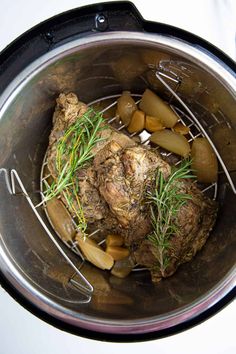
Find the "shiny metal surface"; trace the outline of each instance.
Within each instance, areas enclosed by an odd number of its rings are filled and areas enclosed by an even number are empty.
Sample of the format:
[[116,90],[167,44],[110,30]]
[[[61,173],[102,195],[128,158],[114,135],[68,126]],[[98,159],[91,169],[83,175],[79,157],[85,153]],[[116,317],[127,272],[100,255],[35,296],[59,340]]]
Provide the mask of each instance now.
[[[6,187],[10,195],[15,196],[19,195],[25,197],[27,201],[39,223],[41,225],[45,232],[49,237],[52,242],[67,262],[72,268],[78,276],[80,280],[79,282],[75,282],[75,280],[71,279],[70,280],[78,289],[83,294],[88,294],[88,301],[90,301],[90,296],[93,292],[93,288],[91,284],[87,280],[80,271],[78,266],[75,265],[68,255],[62,248],[58,240],[53,234],[47,225],[42,219],[37,209],[37,206],[34,205],[23,184],[20,177],[17,172],[17,171],[13,169],[9,171],[3,168],[0,168],[0,175],[3,174],[5,178]],[[20,192],[16,193],[16,183],[19,186]]]
[[[158,65],[182,79],[179,91],[180,97],[188,104],[215,144],[224,146],[225,135],[218,139],[218,129],[223,130],[230,134],[230,144],[227,148],[228,154],[217,146],[235,184],[236,178],[236,162],[235,103],[236,79],[232,72],[213,56],[177,39],[141,33],[120,33],[98,34],[76,40],[53,50],[33,63],[16,78],[3,94],[0,101],[0,127],[1,131],[0,152],[0,166],[18,170],[27,191],[36,205],[40,201],[39,186],[40,169],[47,145],[55,99],[59,92],[75,91],[82,101],[89,102],[103,96],[120,93],[122,89],[131,89],[141,93],[147,86],[159,92],[164,98],[168,99],[168,93],[152,75],[153,69]],[[103,332],[116,333],[140,333],[154,331],[170,327],[194,317],[213,305],[235,286],[235,197],[223,174],[219,174],[218,200],[220,208],[218,220],[209,240],[204,248],[193,261],[182,266],[174,276],[156,285],[151,284],[147,274],[136,273],[124,280],[117,279],[88,265],[83,270],[84,274],[93,285],[95,292],[91,302],[80,304],[82,299],[74,287],[67,284],[71,277],[76,278],[71,270],[39,226],[23,197],[9,196],[2,179],[0,181],[0,268],[11,284],[29,300],[41,309],[56,317],[80,327]],[[73,262],[78,262],[76,255]],[[41,217],[46,219],[42,212]]]

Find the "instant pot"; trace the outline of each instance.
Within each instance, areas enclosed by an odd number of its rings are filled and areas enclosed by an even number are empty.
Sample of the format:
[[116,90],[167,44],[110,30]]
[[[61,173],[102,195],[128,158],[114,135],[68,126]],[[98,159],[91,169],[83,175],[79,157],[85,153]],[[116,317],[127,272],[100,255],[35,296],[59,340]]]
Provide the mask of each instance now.
[[[0,54],[0,127],[1,131],[0,150],[0,258],[1,284],[14,298],[33,313],[60,328],[79,335],[97,339],[126,341],[143,340],[169,335],[190,327],[213,314],[232,300],[235,296],[236,250],[235,240],[236,184],[236,101],[236,86],[235,63],[221,51],[199,37],[174,27],[144,20],[132,3],[119,1],[84,7],[69,11],[47,20],[21,36]],[[81,259],[58,240],[48,221],[43,208],[34,208],[41,202],[40,185],[41,168],[47,147],[55,101],[60,92],[75,92],[82,101],[89,103],[117,97],[124,89],[140,95],[147,87],[158,93],[189,119],[202,135],[208,138],[218,158],[219,176],[217,185],[212,186],[219,208],[217,222],[207,243],[192,261],[181,266],[175,275],[154,285],[144,272],[133,272],[127,279],[118,279],[87,264],[81,266]]]

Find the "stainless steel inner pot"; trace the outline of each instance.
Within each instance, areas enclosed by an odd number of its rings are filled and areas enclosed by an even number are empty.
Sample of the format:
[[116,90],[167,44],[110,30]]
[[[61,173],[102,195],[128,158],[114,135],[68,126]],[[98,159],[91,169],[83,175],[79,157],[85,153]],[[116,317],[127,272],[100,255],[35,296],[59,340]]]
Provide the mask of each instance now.
[[[35,205],[40,202],[39,183],[42,162],[47,146],[55,100],[59,93],[73,91],[86,103],[102,97],[119,93],[126,88],[139,95],[147,86],[156,91],[165,99],[169,100],[169,93],[153,74],[155,68],[160,68],[167,76],[180,79],[178,94],[193,112],[215,144],[230,174],[233,183],[236,184],[236,105],[235,101],[236,81],[234,74],[224,63],[210,53],[179,39],[162,35],[131,32],[95,33],[87,37],[74,40],[59,46],[48,53],[40,57],[17,76],[2,94],[0,101],[0,166],[9,169],[16,169]],[[187,321],[202,313],[223,298],[235,286],[235,270],[236,198],[223,170],[220,168],[217,198],[219,205],[219,212],[217,222],[206,245],[192,261],[181,266],[175,275],[155,285],[151,283],[149,276],[144,272],[132,273],[128,278],[121,280],[95,268],[88,264],[82,268],[82,272],[94,286],[94,294],[91,298],[82,293],[69,281],[75,272],[63,258],[46,234],[33,213],[23,195],[12,196],[8,193],[3,176],[0,177],[0,269],[11,285],[29,301],[52,316],[74,326],[103,333],[134,334],[158,331]],[[80,265],[80,259],[65,248],[76,264]],[[167,78],[168,84],[175,90],[176,82]],[[44,211],[40,210],[40,214],[44,221],[48,223]]]

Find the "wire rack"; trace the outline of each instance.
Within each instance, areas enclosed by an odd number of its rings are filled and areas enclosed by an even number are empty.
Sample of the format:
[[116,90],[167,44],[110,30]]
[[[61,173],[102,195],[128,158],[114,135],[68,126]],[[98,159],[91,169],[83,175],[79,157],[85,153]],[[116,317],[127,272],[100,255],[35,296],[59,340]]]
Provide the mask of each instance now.
[[[155,70],[156,79],[160,81],[171,95],[168,102],[179,118],[179,121],[190,128],[189,138],[189,142],[193,141],[196,137],[206,137],[213,149],[233,191],[236,195],[236,188],[226,167],[215,146],[205,128],[199,121],[196,116],[179,96],[177,92],[181,84],[181,79],[172,71],[167,72],[163,67],[159,70]],[[71,241],[67,242],[63,241],[67,247],[80,257],[81,261],[80,266],[76,265],[64,250],[61,244],[56,231],[52,232],[46,224],[38,211],[38,207],[34,205],[25,188],[16,170],[9,170],[2,168],[0,172],[4,174],[6,184],[8,191],[11,195],[16,195],[16,183],[17,183],[41,225],[51,240],[68,263],[73,269],[79,280],[75,280],[74,276],[69,280],[79,292],[91,296],[93,292],[93,285],[82,275],[81,268],[86,260],[78,247],[76,242]],[[116,115],[108,119],[108,123],[115,129],[123,132],[133,138],[138,137],[140,144],[144,145],[148,148],[150,145],[150,134],[145,130],[141,133],[128,134],[126,128]],[[100,112],[104,114],[109,110],[115,106],[120,95],[111,95],[96,100],[87,104],[90,106],[101,103],[103,107]],[[50,175],[45,175],[45,168],[47,164],[47,155],[45,155],[42,165],[40,180],[40,188],[42,200],[42,206],[47,214],[44,201],[44,196],[45,186]],[[216,182],[203,187],[202,192],[207,194],[211,199],[216,199],[218,187]],[[219,117],[214,114],[211,114],[210,128],[216,125],[222,124],[227,122],[222,112],[219,112]],[[158,147],[155,147],[164,158],[168,159],[172,154]],[[138,105],[141,95],[137,94],[131,94]],[[175,164],[178,165],[182,160],[175,157]],[[134,267],[134,271],[139,271],[145,268]],[[97,230],[88,236],[91,237],[100,230]],[[53,229],[53,226],[48,215],[47,216]],[[173,104],[174,100],[178,104]],[[170,86],[171,81],[172,87]]]

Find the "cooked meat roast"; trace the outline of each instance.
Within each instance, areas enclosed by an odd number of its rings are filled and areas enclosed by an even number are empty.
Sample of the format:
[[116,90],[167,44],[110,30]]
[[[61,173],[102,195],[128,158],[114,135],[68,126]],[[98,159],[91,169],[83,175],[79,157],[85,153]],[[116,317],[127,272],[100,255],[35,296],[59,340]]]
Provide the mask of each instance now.
[[[179,265],[192,259],[196,253],[205,243],[216,220],[217,205],[200,191],[192,181],[186,180],[181,181],[181,191],[192,197],[179,209],[177,217],[172,221],[178,226],[178,232],[172,235],[169,241],[168,254],[169,263],[164,271],[159,268],[158,250],[148,237],[153,228],[150,215],[150,209],[145,200],[145,192],[147,188],[152,188],[154,176],[157,170],[161,171],[165,180],[171,174],[171,166],[161,158],[157,152],[149,147],[139,145],[126,135],[116,131],[111,127],[106,127],[99,133],[104,139],[96,144],[92,151],[94,158],[85,167],[78,171],[77,176],[79,188],[79,198],[89,229],[93,230],[97,228],[102,229],[102,234],[116,233],[123,236],[125,244],[130,250],[135,263],[147,267],[150,271],[154,282],[158,281],[163,277],[167,277],[173,274]],[[56,157],[56,148],[58,139],[63,136],[66,129],[84,114],[87,109],[86,105],[79,101],[75,93],[60,94],[53,117],[53,128],[50,135],[47,156],[48,168],[53,178],[57,180]],[[61,196],[62,200],[73,216],[73,211],[69,207],[67,201]],[[75,197],[72,204],[78,209],[78,203]]]
[[180,208],[177,217],[174,221],[178,228],[179,232],[172,236],[169,243],[167,256],[169,260],[168,265],[163,271],[157,266],[158,250],[153,246],[152,242],[147,239],[142,240],[135,252],[135,258],[137,263],[142,264],[149,268],[151,272],[154,283],[163,277],[167,277],[172,275],[180,264],[190,261],[195,255],[204,245],[215,222],[217,214],[217,208],[216,203],[207,197],[190,181],[181,181],[181,192],[191,195],[191,199],[184,205]]

